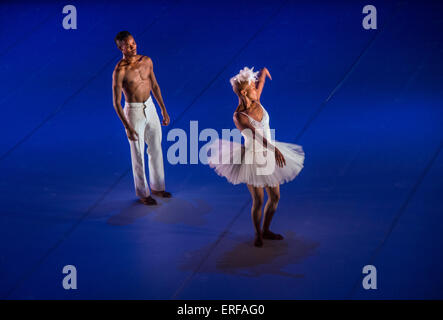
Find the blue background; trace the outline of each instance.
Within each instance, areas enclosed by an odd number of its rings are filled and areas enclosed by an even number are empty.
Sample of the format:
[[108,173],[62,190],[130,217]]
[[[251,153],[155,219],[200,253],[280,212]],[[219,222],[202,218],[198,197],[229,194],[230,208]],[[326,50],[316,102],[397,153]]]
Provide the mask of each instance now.
[[[443,299],[442,183],[443,179],[442,124],[443,69],[442,6],[438,1],[273,1],[62,1],[4,2],[0,4],[0,52],[2,124],[0,128],[0,296],[4,299]],[[233,128],[232,114],[238,104],[228,79],[245,66],[269,69],[274,80],[267,82],[262,97],[278,140],[302,145],[306,153],[305,168],[293,182],[281,186],[281,200],[272,226],[287,237],[283,242],[266,242],[262,249],[252,247],[253,231],[250,219],[250,196],[245,185],[232,186],[203,164],[171,165],[165,161],[167,191],[173,192],[173,199],[160,199],[157,207],[147,207],[136,203],[130,166],[129,146],[122,126],[112,106],[111,74],[121,55],[114,43],[116,32],[130,30],[138,44],[138,52],[151,57],[172,124],[163,128],[164,156],[171,143],[165,139],[172,127],[189,131],[189,121],[199,120],[199,128]],[[67,4],[75,5],[78,15],[77,30],[62,29],[62,7]],[[362,9],[367,3],[377,6],[378,30],[364,30]],[[377,269],[377,290],[362,289],[363,265],[374,264]],[[78,290],[64,290],[62,269],[65,265],[77,266]]]

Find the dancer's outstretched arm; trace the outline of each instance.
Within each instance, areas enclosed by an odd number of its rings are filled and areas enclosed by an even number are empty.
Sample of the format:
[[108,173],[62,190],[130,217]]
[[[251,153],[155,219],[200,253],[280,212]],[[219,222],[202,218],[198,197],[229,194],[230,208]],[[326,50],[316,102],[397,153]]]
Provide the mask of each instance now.
[[268,69],[265,67],[260,71],[258,79],[256,83],[257,92],[258,96],[258,100],[260,100],[261,93],[262,93],[266,78],[267,77],[272,80],[271,76]]

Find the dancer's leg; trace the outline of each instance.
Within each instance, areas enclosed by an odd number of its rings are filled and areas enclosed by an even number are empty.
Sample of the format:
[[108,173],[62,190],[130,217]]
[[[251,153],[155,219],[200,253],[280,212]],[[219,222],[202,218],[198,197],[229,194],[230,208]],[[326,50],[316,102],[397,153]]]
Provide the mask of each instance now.
[[128,139],[130,145],[133,176],[136,194],[140,199],[142,203],[149,205],[153,205],[157,202],[150,195],[145,172],[144,150],[145,144],[144,138],[146,122],[146,119],[143,113],[143,109],[125,107],[125,114],[130,124],[138,134],[138,140],[134,141]]
[[147,192],[147,182],[145,174],[144,153],[144,140],[143,140],[145,124],[145,119],[138,114],[142,111],[135,109],[131,109],[125,108],[126,114],[130,125],[134,128],[138,135],[138,140],[134,141],[128,139],[130,145],[131,155],[132,168],[136,195],[142,198],[148,196],[150,192]]
[[264,198],[264,193],[263,188],[257,187],[251,186],[253,185],[248,185],[248,190],[250,191],[252,199],[251,217],[255,230],[256,234],[254,244],[256,246],[261,247],[263,244],[261,233],[261,221],[262,209]]
[[164,170],[163,155],[161,146],[162,136],[161,124],[156,109],[151,99],[147,103],[146,110],[147,124],[144,137],[147,144],[147,148],[149,171],[149,185],[150,183],[152,193],[158,195],[165,197],[170,197],[170,193],[165,192],[165,183]]
[[263,230],[262,234],[264,239],[278,240],[282,240],[283,236],[274,233],[269,230],[272,219],[276,211],[280,197],[280,190],[279,186],[275,187],[266,187],[266,191],[268,195],[268,199],[265,206],[264,213]]

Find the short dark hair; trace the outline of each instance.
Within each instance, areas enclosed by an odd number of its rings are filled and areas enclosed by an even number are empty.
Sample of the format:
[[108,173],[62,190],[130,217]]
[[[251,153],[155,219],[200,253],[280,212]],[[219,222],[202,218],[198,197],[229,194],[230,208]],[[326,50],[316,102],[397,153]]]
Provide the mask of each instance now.
[[126,39],[127,37],[132,36],[128,31],[121,31],[116,35],[115,39],[115,43],[116,43],[118,47],[118,41],[122,41]]

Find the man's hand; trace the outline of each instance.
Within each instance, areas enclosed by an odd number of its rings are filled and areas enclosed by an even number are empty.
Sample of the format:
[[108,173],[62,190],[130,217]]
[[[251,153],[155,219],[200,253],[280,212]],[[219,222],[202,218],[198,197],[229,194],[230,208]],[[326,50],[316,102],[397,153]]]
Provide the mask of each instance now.
[[165,110],[165,112],[162,112],[162,118],[163,116],[162,125],[165,126],[169,125],[170,121],[170,119],[168,114]]
[[138,140],[138,135],[136,131],[131,127],[127,127],[126,129],[126,133],[129,140],[136,141]]
[[276,162],[279,167],[284,167],[282,166],[286,165],[286,162],[284,157],[278,148],[275,148],[275,158]]

